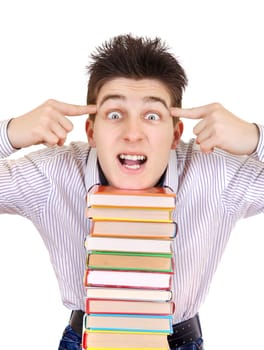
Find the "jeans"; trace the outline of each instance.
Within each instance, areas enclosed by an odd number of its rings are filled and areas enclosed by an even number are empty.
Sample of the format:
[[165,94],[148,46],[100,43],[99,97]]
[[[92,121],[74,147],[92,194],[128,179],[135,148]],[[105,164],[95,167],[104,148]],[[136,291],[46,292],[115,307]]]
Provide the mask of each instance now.
[[[63,334],[62,338],[60,342],[58,350],[81,350],[81,337],[70,327],[72,326],[67,326],[64,331]],[[171,348],[171,350],[204,350],[203,346],[203,342],[202,338],[200,338],[196,340],[196,341],[180,347],[175,348]]]
[[58,350],[80,350],[81,348],[81,337],[68,325],[65,329],[63,333],[62,338],[60,342]]

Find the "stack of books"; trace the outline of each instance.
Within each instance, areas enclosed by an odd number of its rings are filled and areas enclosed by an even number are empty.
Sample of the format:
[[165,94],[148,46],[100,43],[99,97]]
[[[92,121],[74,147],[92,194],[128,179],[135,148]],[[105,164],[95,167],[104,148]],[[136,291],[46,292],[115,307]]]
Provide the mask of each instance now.
[[175,194],[167,187],[156,187],[146,190],[122,190],[107,186],[96,185],[87,193],[87,209],[86,214],[90,221],[90,234],[86,237],[85,246],[87,252],[86,267],[84,278],[84,285],[86,290],[85,301],[85,313],[83,323],[83,329],[82,346],[84,350],[91,349],[168,349],[167,335],[172,333],[172,316],[175,306],[172,300],[172,281],[174,269],[173,250],[172,242],[177,232],[177,225],[172,219],[172,212],[175,207]]

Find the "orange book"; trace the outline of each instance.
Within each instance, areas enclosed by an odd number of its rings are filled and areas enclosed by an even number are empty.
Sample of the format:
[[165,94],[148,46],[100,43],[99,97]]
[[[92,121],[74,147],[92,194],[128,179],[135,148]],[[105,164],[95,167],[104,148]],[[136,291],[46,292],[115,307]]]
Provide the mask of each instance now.
[[104,206],[131,207],[136,207],[141,208],[145,207],[154,208],[174,208],[176,195],[169,187],[154,187],[142,190],[119,189],[111,186],[94,185],[88,192],[87,197],[87,207],[96,206]]

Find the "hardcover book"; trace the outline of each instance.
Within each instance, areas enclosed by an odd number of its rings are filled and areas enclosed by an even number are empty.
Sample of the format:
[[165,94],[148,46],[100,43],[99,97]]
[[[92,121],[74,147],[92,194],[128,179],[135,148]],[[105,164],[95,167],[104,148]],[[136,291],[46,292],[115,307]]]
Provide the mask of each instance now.
[[86,264],[91,269],[123,270],[138,270],[164,272],[173,272],[172,253],[167,254],[149,253],[124,252],[102,251],[89,251],[87,255],[87,259]]
[[90,227],[90,235],[95,236],[104,236],[134,238],[161,238],[159,239],[173,238],[177,235],[177,226],[176,222],[148,222],[126,221],[100,220],[92,219]]
[[140,315],[99,314],[85,314],[84,319],[83,328],[88,330],[112,332],[121,333],[119,332],[134,333],[159,333],[172,334],[172,316],[162,316]]
[[85,240],[85,247],[87,251],[95,250],[96,251],[114,251],[125,252],[158,253],[172,253],[172,241],[170,240],[147,239],[127,238],[119,238],[103,237],[99,237],[87,236]]
[[107,287],[86,287],[86,298],[91,299],[107,299],[128,300],[151,301],[172,301],[172,292],[173,291],[169,290],[137,289],[129,288]]
[[135,271],[124,271],[102,270],[94,270],[86,269],[84,280],[84,286],[107,286],[111,287],[118,286],[116,287],[138,288],[142,288],[163,289],[167,290],[171,288],[172,278],[172,273],[167,273]]
[[148,315],[169,315],[173,314],[174,310],[174,303],[169,301],[155,301],[133,300],[99,299],[85,298],[85,311],[88,315],[89,313],[93,314],[95,313],[98,314],[135,314],[139,315],[143,314]]
[[87,206],[108,206],[135,207],[144,208],[142,207],[174,208],[176,195],[169,187],[154,187],[142,190],[119,189],[111,186],[94,185],[88,192],[87,197]]
[[143,208],[145,209],[134,207],[104,207],[95,206],[86,208],[86,214],[88,218],[92,218],[98,220],[102,220],[125,221],[123,220],[150,222],[150,221],[157,222],[172,222],[172,209],[160,208]]
[[139,333],[127,333],[123,332],[119,333],[103,332],[94,332],[85,330],[83,334],[83,338],[82,346],[84,350],[88,350],[95,349],[99,350],[103,349],[107,349],[132,350],[136,349],[149,350],[168,350],[169,347],[166,334]]

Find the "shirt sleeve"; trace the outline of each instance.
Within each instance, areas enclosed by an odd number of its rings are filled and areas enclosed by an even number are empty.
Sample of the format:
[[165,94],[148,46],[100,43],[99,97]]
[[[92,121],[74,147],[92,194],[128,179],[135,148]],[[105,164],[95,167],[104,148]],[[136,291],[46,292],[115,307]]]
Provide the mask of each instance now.
[[51,184],[47,174],[43,167],[48,161],[45,152],[33,152],[23,157],[12,159],[9,156],[18,150],[13,148],[8,138],[7,131],[7,127],[10,120],[5,120],[0,122],[0,213],[13,214],[17,214],[25,217],[29,219],[36,217],[40,218],[43,209],[46,203],[51,188]]
[[262,162],[264,162],[264,126],[263,126],[259,124],[254,124],[258,127],[259,131],[259,141],[256,150],[249,156],[251,157]]
[[223,201],[231,214],[236,215],[238,219],[256,215],[264,212],[264,127],[257,125],[260,133],[259,142],[256,151],[249,156],[235,157],[231,155],[226,155],[226,167],[225,171],[226,181],[226,187],[223,196]]
[[8,137],[7,133],[7,129],[8,125],[11,120],[12,119],[8,119],[0,122],[0,158],[4,158],[9,156],[16,151],[17,151],[11,144]]

